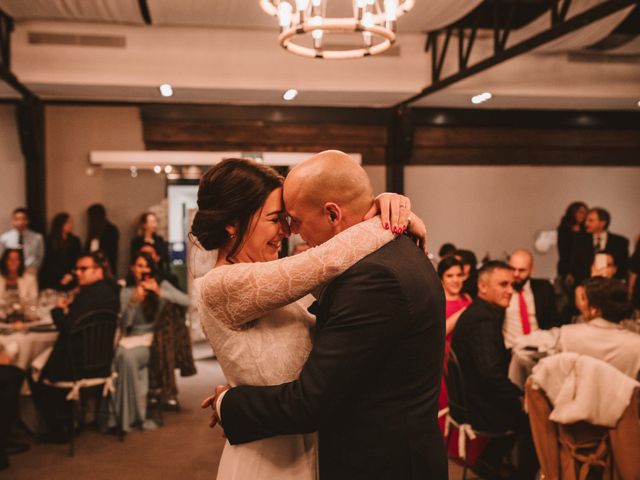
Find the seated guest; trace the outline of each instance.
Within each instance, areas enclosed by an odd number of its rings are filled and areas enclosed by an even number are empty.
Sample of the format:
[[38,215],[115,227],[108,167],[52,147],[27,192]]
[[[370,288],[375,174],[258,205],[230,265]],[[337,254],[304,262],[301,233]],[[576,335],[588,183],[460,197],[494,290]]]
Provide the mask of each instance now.
[[36,274],[42,262],[44,255],[44,243],[42,235],[29,229],[29,218],[26,208],[18,208],[13,211],[12,218],[12,228],[0,236],[0,255],[6,249],[20,249],[23,251],[25,267],[29,273]]
[[444,290],[446,302],[446,334],[447,342],[450,343],[451,335],[460,316],[472,301],[471,297],[468,294],[462,293],[463,280],[464,276],[463,271],[463,265],[459,260],[452,256],[447,256],[439,262],[437,270],[440,279]]
[[74,278],[72,272],[77,260],[81,254],[81,243],[79,238],[72,233],[73,223],[71,216],[67,213],[58,213],[53,219],[50,233],[46,240],[46,253],[43,264],[39,277],[40,281],[40,285],[42,289],[68,290],[74,286],[73,282]]
[[[73,370],[70,362],[71,352],[69,352],[69,334],[80,318],[90,312],[98,310],[108,310],[118,313],[119,307],[117,285],[108,277],[109,273],[107,261],[101,251],[81,256],[77,261],[75,270],[77,278],[78,290],[73,299],[63,298],[59,299],[56,306],[50,313],[59,332],[59,336],[36,384],[30,377],[35,403],[46,422],[47,434],[43,436],[44,440],[58,443],[67,441],[68,435],[64,418],[68,413],[69,407],[65,401],[67,391],[45,385],[44,380],[56,381],[73,380]],[[113,338],[104,338],[105,344],[113,344]],[[75,355],[82,346],[73,346]],[[101,373],[108,377],[110,371]]]
[[180,289],[179,282],[177,276],[170,271],[169,267],[156,250],[156,247],[152,244],[145,243],[141,247],[137,253],[146,253],[151,256],[159,271],[161,277],[166,280],[170,283],[176,288]]
[[585,281],[582,286],[585,294],[584,302],[580,305],[585,317],[586,323],[563,326],[560,330],[560,335],[558,344],[560,351],[568,351],[590,356],[603,360],[629,376],[636,379],[640,371],[640,335],[627,330],[619,324],[622,321],[629,318],[632,312],[632,308],[627,296],[626,286],[620,280],[601,277],[595,277]]
[[611,254],[618,269],[615,277],[622,280],[626,280],[628,270],[629,240],[622,236],[614,234],[608,231],[611,219],[608,211],[598,207],[589,210],[585,223],[586,233],[578,236],[575,241],[575,247],[572,252],[571,272],[577,284],[589,277],[590,269],[596,253],[607,253]]
[[513,348],[515,338],[521,335],[526,335],[538,329],[549,329],[557,325],[557,315],[553,287],[547,280],[531,278],[534,266],[533,255],[527,250],[520,249],[515,251],[510,255],[509,264],[512,268],[514,277],[513,286],[515,292],[506,310],[503,331],[505,346],[509,349]]
[[614,257],[609,253],[596,253],[591,267],[591,277],[595,277],[614,278],[617,272],[617,266]]
[[0,259],[0,303],[4,303],[5,307],[5,311],[12,311],[12,306],[17,304],[21,306],[34,305],[37,303],[38,295],[38,288],[35,276],[30,274],[25,274],[25,267],[23,259],[23,251],[19,249],[5,249]]
[[[533,479],[537,470],[537,463],[527,417],[522,408],[522,392],[508,379],[509,353],[505,347],[502,333],[505,311],[510,303],[513,292],[513,268],[503,262],[489,261],[478,272],[478,296],[461,316],[453,333],[451,347],[458,359],[464,380],[469,422],[474,429],[489,432],[515,431],[520,442],[518,470],[516,479]],[[478,474],[500,478],[499,469],[501,460],[514,444],[510,437],[491,440],[474,466]]]
[[151,212],[144,212],[139,219],[137,229],[137,235],[131,239],[130,246],[130,254],[132,258],[138,253],[143,245],[148,244],[152,245],[159,256],[161,260],[158,265],[168,265],[169,261],[169,255],[167,243],[162,237],[156,233],[158,222],[156,215]]
[[[24,371],[16,367],[11,365],[12,361],[11,357],[7,355],[0,343],[0,471],[9,468],[8,454],[9,438],[13,424],[18,415],[18,404],[20,391],[24,378]],[[23,451],[28,449],[28,445],[21,445]]]
[[148,389],[148,367],[150,356],[150,349],[154,336],[154,327],[167,301],[184,306],[189,306],[189,297],[166,281],[161,279],[155,261],[146,253],[139,253],[132,261],[126,288],[121,291],[121,329],[122,337],[117,348],[113,368],[118,374],[116,385],[115,403],[116,413],[110,419],[110,426],[116,426],[116,419],[120,419],[122,431],[128,432],[134,424],[144,429],[152,429],[156,427],[154,422],[146,418],[146,408]]
[[453,255],[463,264],[463,285],[462,292],[469,295],[472,298],[476,298],[478,289],[477,284],[477,259],[474,253],[471,250],[457,249]]
[[93,204],[87,210],[88,223],[87,225],[88,229],[85,246],[85,250],[91,252],[99,251],[103,252],[109,263],[111,273],[115,276],[117,271],[119,243],[119,231],[117,227],[107,219],[107,214],[104,205],[100,204]]
[[[471,302],[471,298],[466,294],[461,293],[463,281],[463,266],[461,262],[453,256],[449,255],[442,259],[438,265],[437,272],[442,284],[444,290],[446,302],[446,335],[445,346],[444,367],[446,370],[447,358],[450,347],[451,335],[460,316],[466,309]],[[441,385],[439,400],[439,410],[441,411],[448,406],[448,397],[445,383],[443,378]],[[440,422],[441,428],[444,432],[444,416],[440,416]]]

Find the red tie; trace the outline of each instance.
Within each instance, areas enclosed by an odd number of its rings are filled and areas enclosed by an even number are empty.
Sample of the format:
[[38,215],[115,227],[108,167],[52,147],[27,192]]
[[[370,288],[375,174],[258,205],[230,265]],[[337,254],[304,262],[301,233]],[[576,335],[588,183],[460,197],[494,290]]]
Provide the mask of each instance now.
[[519,292],[518,295],[520,316],[522,325],[523,334],[528,335],[531,331],[528,312],[526,303],[522,292]]

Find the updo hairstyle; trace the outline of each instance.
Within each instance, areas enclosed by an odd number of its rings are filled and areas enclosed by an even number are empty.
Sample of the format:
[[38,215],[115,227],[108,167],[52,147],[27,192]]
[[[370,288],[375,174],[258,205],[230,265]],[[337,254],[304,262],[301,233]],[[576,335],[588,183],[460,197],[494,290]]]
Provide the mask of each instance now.
[[207,171],[200,180],[198,194],[198,210],[193,221],[191,232],[205,250],[218,249],[228,244],[231,237],[225,228],[230,225],[237,225],[235,240],[227,255],[228,260],[240,249],[248,232],[252,217],[263,205],[271,192],[282,186],[283,178],[277,171],[270,167],[247,159],[231,158],[224,160]]

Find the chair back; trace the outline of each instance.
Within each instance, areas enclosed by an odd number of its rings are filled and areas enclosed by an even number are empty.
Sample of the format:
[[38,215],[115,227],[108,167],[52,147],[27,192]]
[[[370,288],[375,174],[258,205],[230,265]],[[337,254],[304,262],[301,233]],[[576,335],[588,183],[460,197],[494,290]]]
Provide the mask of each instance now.
[[449,413],[450,417],[459,424],[468,423],[468,412],[463,373],[457,357],[452,349],[448,352],[447,367],[444,373],[445,383],[448,395]]
[[108,310],[95,310],[81,316],[72,328],[69,337],[70,346],[69,350],[71,357],[70,362],[74,381],[83,378],[102,377],[110,375],[114,351],[114,338],[117,326],[118,313]]

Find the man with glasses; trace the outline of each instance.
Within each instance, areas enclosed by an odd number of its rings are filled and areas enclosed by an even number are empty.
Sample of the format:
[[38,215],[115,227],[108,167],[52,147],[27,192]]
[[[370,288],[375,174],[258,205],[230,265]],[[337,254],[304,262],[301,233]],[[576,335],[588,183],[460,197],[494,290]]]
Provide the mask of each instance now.
[[[50,387],[44,384],[42,380],[47,379],[53,382],[72,379],[72,368],[69,361],[69,333],[79,318],[90,312],[98,310],[108,310],[119,313],[119,297],[118,286],[110,279],[107,261],[101,252],[94,252],[80,257],[76,263],[75,271],[78,287],[73,298],[61,297],[51,313],[54,322],[60,333],[49,358],[42,370],[39,381],[31,384],[36,404],[45,420],[48,431],[43,437],[44,442],[65,443],[68,438],[65,422],[66,411],[65,398],[67,391]],[[113,343],[113,338],[104,341]]]

